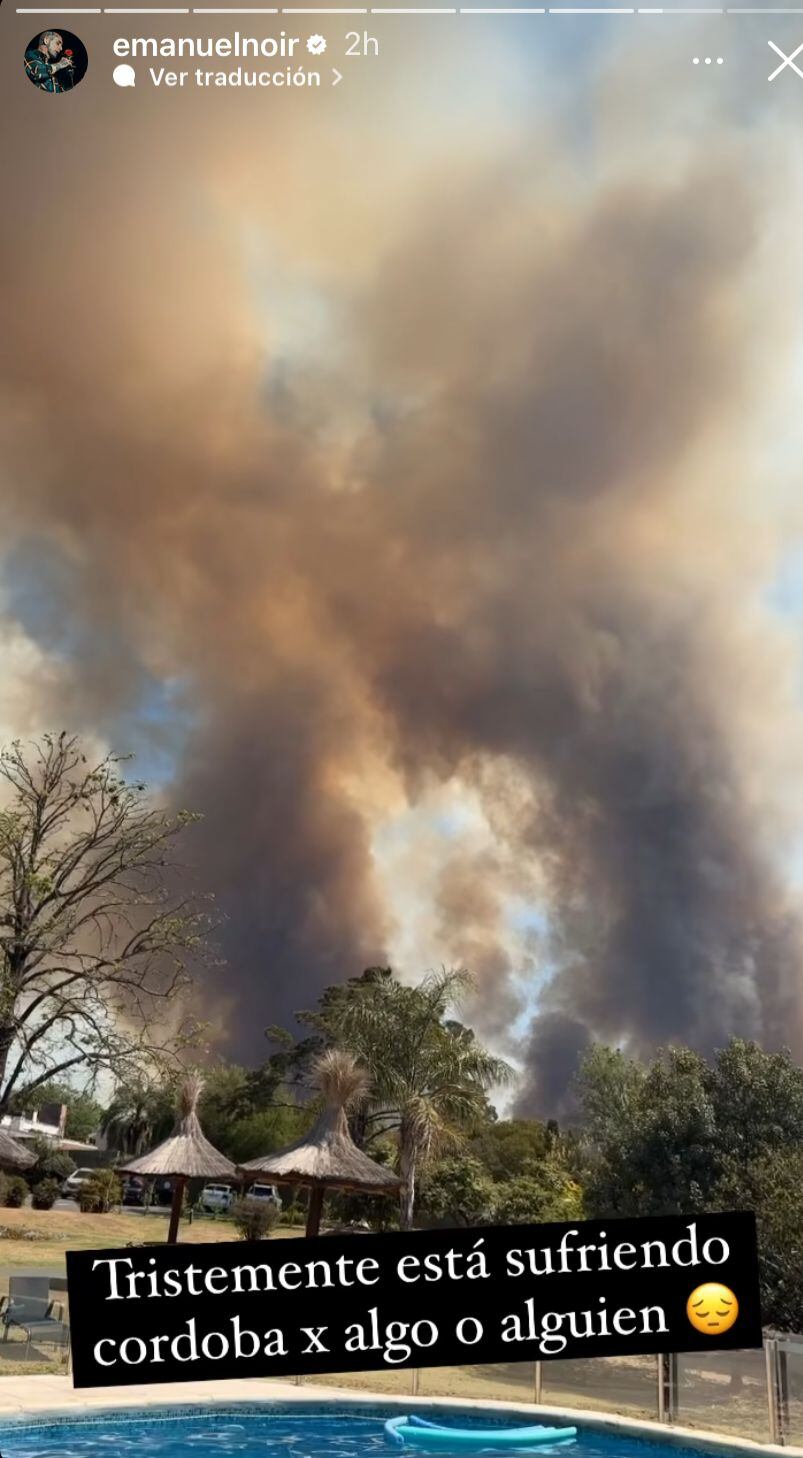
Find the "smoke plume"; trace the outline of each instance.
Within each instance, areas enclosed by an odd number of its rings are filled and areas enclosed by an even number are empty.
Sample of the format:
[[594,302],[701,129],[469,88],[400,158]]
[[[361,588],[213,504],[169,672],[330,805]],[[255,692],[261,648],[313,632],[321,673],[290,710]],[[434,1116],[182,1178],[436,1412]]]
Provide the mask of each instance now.
[[204,813],[189,850],[197,878],[224,910],[226,971],[207,996],[222,1015],[221,1046],[244,1061],[265,1056],[262,1028],[312,1004],[323,986],[390,957],[407,977],[463,960],[478,977],[469,1018],[500,1050],[522,1058],[521,1111],[560,1114],[579,1052],[597,1037],[643,1052],[671,1039],[708,1051],[736,1032],[803,1053],[800,999],[801,919],[789,889],[801,736],[793,643],[765,600],[791,520],[781,489],[788,462],[763,460],[761,445],[790,346],[772,288],[784,239],[772,233],[774,180],[755,181],[756,139],[731,143],[714,126],[703,156],[696,115],[666,98],[643,145],[625,132],[615,101],[626,58],[611,55],[588,102],[608,152],[593,173],[565,118],[494,125],[482,100],[474,117],[453,114],[437,142],[390,81],[355,89],[349,113],[297,94],[268,127],[264,97],[129,95],[134,123],[100,76],[61,100],[26,95],[24,136],[4,188],[18,209],[0,252],[6,327],[0,353],[4,551],[12,585],[4,599],[9,635],[17,633],[19,578],[37,585],[26,629],[48,665],[15,693],[14,730],[45,720],[164,755],[164,796]]

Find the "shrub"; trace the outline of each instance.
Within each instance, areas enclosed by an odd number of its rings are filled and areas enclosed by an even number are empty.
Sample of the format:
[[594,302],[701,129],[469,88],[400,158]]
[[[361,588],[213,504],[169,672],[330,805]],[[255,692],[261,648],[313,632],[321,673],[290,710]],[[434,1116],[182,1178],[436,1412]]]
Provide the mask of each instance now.
[[32,1192],[32,1207],[36,1209],[51,1209],[59,1195],[60,1185],[56,1179],[48,1178],[41,1181],[35,1186]]
[[231,1208],[231,1213],[242,1240],[259,1240],[265,1238],[278,1223],[281,1213],[278,1207],[264,1201],[246,1198],[236,1202]]
[[548,1156],[540,1165],[508,1181],[497,1185],[494,1218],[499,1224],[533,1223],[582,1218],[582,1192],[564,1168]]
[[29,1194],[29,1187],[25,1179],[20,1176],[11,1176],[7,1181],[4,1197],[5,1206],[11,1208],[22,1208]]
[[483,1165],[469,1154],[465,1153],[460,1156],[441,1159],[426,1171],[421,1183],[420,1202],[422,1212],[438,1221],[444,1221],[450,1225],[471,1226],[489,1222],[494,1203],[494,1187]]
[[122,1197],[121,1184],[114,1170],[109,1168],[96,1170],[91,1177],[80,1188],[78,1194],[79,1205],[82,1213],[107,1213],[114,1206],[120,1204]]

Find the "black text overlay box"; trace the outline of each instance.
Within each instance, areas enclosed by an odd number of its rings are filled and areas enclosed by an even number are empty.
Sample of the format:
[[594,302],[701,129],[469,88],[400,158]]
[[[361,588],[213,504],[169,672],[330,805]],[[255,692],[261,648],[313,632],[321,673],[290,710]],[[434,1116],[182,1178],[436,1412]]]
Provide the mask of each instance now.
[[[378,1369],[756,1347],[762,1345],[754,1215],[725,1214],[330,1237],[67,1252],[74,1382],[77,1387],[253,1376],[283,1376]],[[694,1294],[693,1321],[686,1312]]]

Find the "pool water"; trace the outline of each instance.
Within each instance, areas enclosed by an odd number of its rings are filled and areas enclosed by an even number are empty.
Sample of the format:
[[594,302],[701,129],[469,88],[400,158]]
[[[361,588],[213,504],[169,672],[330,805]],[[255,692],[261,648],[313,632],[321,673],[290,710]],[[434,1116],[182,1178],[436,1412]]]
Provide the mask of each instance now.
[[[239,1458],[389,1458],[394,1452],[385,1443],[382,1424],[387,1416],[400,1413],[398,1407],[368,1416],[355,1411],[325,1416],[307,1413],[243,1411],[209,1407],[200,1412],[165,1416],[88,1415],[85,1419],[65,1418],[47,1425],[0,1425],[0,1455],[4,1458],[124,1458]],[[548,1458],[664,1458],[701,1458],[700,1451],[622,1436],[580,1430],[576,1444],[570,1447],[545,1446],[532,1450]],[[512,1426],[528,1422],[521,1414],[502,1419],[498,1411],[487,1414],[444,1412],[426,1414],[457,1426]],[[409,1453],[424,1458],[425,1449],[408,1449]],[[438,1449],[438,1458],[450,1458],[448,1449]],[[455,1451],[455,1458],[466,1458],[466,1449]]]

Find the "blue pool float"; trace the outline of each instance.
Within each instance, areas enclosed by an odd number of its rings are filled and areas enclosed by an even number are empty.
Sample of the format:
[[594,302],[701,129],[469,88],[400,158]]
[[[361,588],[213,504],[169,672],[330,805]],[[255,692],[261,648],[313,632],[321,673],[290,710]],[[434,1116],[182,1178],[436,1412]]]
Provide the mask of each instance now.
[[527,1448],[549,1444],[574,1442],[577,1434],[576,1427],[555,1428],[538,1425],[507,1428],[467,1428],[449,1427],[428,1421],[413,1414],[388,1419],[384,1425],[385,1438],[390,1445],[402,1448],[407,1443],[425,1447],[481,1449],[486,1448]]

